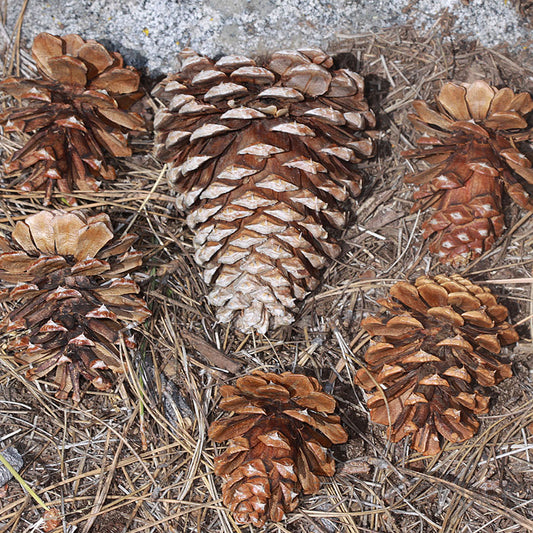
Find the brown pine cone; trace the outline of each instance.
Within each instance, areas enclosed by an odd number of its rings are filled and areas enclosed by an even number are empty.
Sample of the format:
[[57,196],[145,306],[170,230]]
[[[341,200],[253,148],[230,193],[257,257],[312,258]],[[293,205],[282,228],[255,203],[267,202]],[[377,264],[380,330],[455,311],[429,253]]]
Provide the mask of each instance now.
[[345,226],[345,213],[340,205],[350,194],[356,197],[360,193],[361,180],[355,165],[374,153],[373,141],[361,133],[375,126],[375,118],[364,97],[363,78],[347,69],[332,70],[332,58],[320,50],[285,51],[274,53],[264,66],[259,66],[250,58],[227,55],[216,62],[185,49],[181,72],[166,78],[153,92],[168,105],[155,116],[156,154],[163,161],[170,163],[169,179],[178,191],[178,207],[189,209],[188,224],[195,231],[196,261],[205,268],[204,279],[215,286],[207,299],[218,308],[217,318],[225,324],[235,318],[239,330],[266,332],[271,324],[275,327],[291,323],[296,302],[318,286],[323,268],[341,251],[330,233]]
[[122,56],[115,52],[111,53],[94,40],[85,41],[78,35],[56,36],[43,32],[34,39],[32,51],[41,79],[8,78],[0,83],[0,89],[24,103],[23,107],[11,108],[0,115],[0,120],[5,132],[27,132],[33,134],[23,147],[14,153],[5,165],[6,173],[15,173],[32,167],[32,172],[17,185],[22,191],[45,190],[44,205],[48,205],[55,186],[65,195],[65,201],[71,205],[77,204],[70,194],[73,190],[94,191],[99,189],[98,179],[112,180],[116,177],[114,167],[107,165],[104,154],[105,150],[116,157],[132,155],[126,139],[128,130],[144,131],[144,121],[141,116],[127,110],[143,93],[139,91],[139,73],[131,67],[124,67]]
[[209,429],[209,437],[217,443],[230,439],[229,446],[223,454],[215,458],[215,473],[223,477],[223,502],[233,513],[237,523],[261,526],[269,519],[276,522],[281,520],[285,514],[296,508],[300,491],[309,494],[316,493],[321,485],[317,476],[331,476],[335,473],[334,461],[327,453],[327,447],[347,441],[347,434],[341,426],[339,417],[331,414],[335,408],[335,400],[329,395],[324,393],[315,378],[288,372],[278,374],[255,371],[250,375],[239,378],[234,386],[221,386],[220,391],[222,398],[219,408],[232,412],[231,416],[212,423]]
[[413,102],[416,114],[408,115],[416,129],[426,134],[417,140],[421,148],[404,152],[405,157],[423,159],[431,165],[426,171],[406,176],[405,182],[421,185],[420,190],[415,193],[416,202],[413,211],[433,206],[432,217],[423,224],[424,238],[432,237],[429,249],[438,255],[440,261],[457,266],[464,264],[491,248],[496,238],[502,234],[504,223],[502,200],[503,186],[515,202],[526,209],[533,210],[533,203],[523,184],[533,183],[532,162],[517,148],[516,141],[528,139],[527,123],[524,118],[533,108],[533,101],[528,93],[514,94],[510,88],[496,89],[482,80],[469,84],[445,83],[437,98],[438,112],[431,109],[423,100]]
[[41,211],[16,224],[10,240],[0,239],[0,282],[4,288],[0,292],[0,301],[10,301],[15,307],[0,323],[0,333],[8,334],[7,348],[18,362],[31,365],[26,377],[31,380],[39,378],[56,369],[55,382],[58,387],[56,397],[63,399],[72,391],[74,401],[80,401],[79,375],[89,380],[99,390],[107,390],[112,384],[100,370],[110,369],[116,372],[124,372],[119,349],[122,340],[129,347],[136,346],[131,335],[122,335],[126,329],[143,322],[150,314],[145,301],[135,296],[140,288],[131,278],[122,276],[142,264],[142,253],[130,250],[137,236],[130,233],[114,241],[109,217],[105,213],[86,218],[82,213],[70,213]]
[[358,370],[355,382],[371,393],[367,401],[372,421],[389,426],[388,435],[391,441],[397,442],[407,435],[412,435],[412,447],[424,455],[433,455],[440,451],[439,434],[451,442],[460,442],[470,438],[476,433],[479,426],[476,414],[487,413],[489,400],[481,388],[495,385],[512,374],[510,366],[499,361],[498,356],[502,346],[516,342],[518,338],[516,331],[506,320],[508,312],[505,306],[498,304],[490,290],[476,285],[458,275],[447,276],[439,275],[432,278],[421,276],[414,283],[398,282],[390,289],[390,298],[379,301],[387,310],[379,317],[372,316],[363,320],[361,325],[373,338],[365,356],[368,367]]

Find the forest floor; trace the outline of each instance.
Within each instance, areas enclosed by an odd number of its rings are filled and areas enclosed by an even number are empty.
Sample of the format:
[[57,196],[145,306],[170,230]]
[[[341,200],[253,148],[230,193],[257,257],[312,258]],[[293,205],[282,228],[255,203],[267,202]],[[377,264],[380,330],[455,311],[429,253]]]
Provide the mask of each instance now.
[[[352,50],[351,66],[365,76],[369,102],[378,117],[378,156],[362,165],[366,178],[363,194],[348,205],[351,224],[339,237],[344,253],[324,274],[322,286],[302,304],[295,323],[265,336],[237,334],[232,328],[217,323],[205,297],[208,290],[193,259],[192,234],[174,205],[175,192],[169,188],[161,165],[153,157],[150,136],[133,138],[134,157],[116,162],[120,175],[95,194],[77,193],[78,208],[108,212],[118,233],[130,226],[141,237],[137,248],[146,254],[144,264],[136,276],[154,316],[136,331],[140,349],[124,356],[127,370],[109,393],[87,388],[80,404],[55,399],[53,385],[45,378],[29,383],[13,358],[0,351],[0,451],[13,445],[25,459],[20,474],[47,505],[58,508],[65,520],[54,532],[104,533],[179,532],[223,533],[251,532],[253,528],[236,525],[221,501],[219,480],[213,475],[213,456],[221,450],[207,439],[207,426],[217,416],[218,386],[256,368],[278,372],[289,370],[315,376],[335,398],[349,441],[332,449],[337,463],[337,475],[323,482],[320,492],[307,498],[280,524],[267,523],[263,533],[407,533],[489,533],[533,531],[533,435],[528,427],[533,421],[533,216],[506,199],[505,210],[506,230],[493,249],[457,272],[492,290],[507,307],[522,339],[502,355],[512,363],[513,376],[490,390],[491,408],[474,439],[460,444],[447,444],[439,455],[425,459],[404,442],[389,444],[383,427],[370,423],[363,393],[352,381],[362,362],[368,337],[360,328],[361,319],[380,309],[377,302],[394,282],[425,274],[452,273],[452,269],[437,262],[422,239],[420,227],[427,214],[411,213],[414,187],[403,184],[403,176],[414,169],[400,154],[413,146],[416,135],[407,118],[413,98],[432,101],[444,80],[472,81],[481,78],[495,85],[533,93],[533,59],[526,51],[510,53],[504,47],[489,49],[469,40],[448,39],[451,21],[445,16],[424,34],[409,26],[343,38],[338,49]],[[14,479],[0,495],[0,531],[14,533],[40,531],[42,510]],[[15,222],[41,209],[42,193],[21,194],[5,179],[0,192],[0,232],[11,233]],[[14,46],[5,52],[13,73],[32,74],[33,65],[27,52]],[[21,138],[1,135],[2,159],[21,145]],[[157,102],[147,97],[147,105],[156,110]],[[54,196],[53,207],[65,207]]]

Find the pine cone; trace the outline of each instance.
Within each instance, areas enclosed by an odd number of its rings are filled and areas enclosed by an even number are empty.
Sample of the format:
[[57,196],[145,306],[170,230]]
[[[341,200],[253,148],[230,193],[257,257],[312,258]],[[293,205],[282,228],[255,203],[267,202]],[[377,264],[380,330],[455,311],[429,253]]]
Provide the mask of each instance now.
[[255,371],[250,375],[239,378],[234,386],[223,386],[219,389],[223,398],[219,408],[234,413],[229,417],[212,423],[209,429],[209,437],[217,443],[230,439],[228,448],[222,455],[215,458],[215,473],[224,477],[223,494],[223,503],[229,507],[238,523],[262,526],[266,520],[279,521],[297,506],[299,493],[312,494],[318,491],[320,484],[317,475],[332,476],[335,470],[333,459],[325,452],[330,445],[346,442],[347,434],[341,426],[339,417],[331,414],[335,408],[335,399],[322,392],[318,381],[314,378],[287,372],[278,374]]
[[23,107],[9,109],[0,115],[0,120],[5,132],[32,132],[32,136],[20,150],[16,151],[5,165],[6,173],[18,172],[33,167],[32,172],[17,185],[22,191],[45,190],[44,205],[48,205],[55,186],[66,195],[65,201],[73,206],[76,202],[69,194],[75,189],[86,191],[98,191],[100,179],[112,180],[116,177],[114,168],[105,163],[104,150],[117,157],[132,155],[125,135],[128,130],[144,131],[144,120],[136,113],[126,111],[143,93],[138,91],[140,75],[134,68],[123,66],[122,56],[116,52],[110,53],[100,44],[93,40],[85,41],[77,35],[55,36],[43,32],[34,39],[32,53],[42,79],[8,78],[0,83],[0,90],[25,103]]
[[264,333],[273,322],[274,327],[291,323],[295,302],[317,287],[322,269],[341,252],[330,232],[345,226],[345,214],[340,205],[351,193],[354,197],[360,193],[361,178],[356,171],[356,163],[373,154],[373,140],[359,136],[366,128],[375,126],[375,118],[364,97],[363,78],[346,69],[332,70],[333,59],[319,50],[286,51],[274,53],[264,68],[245,56],[226,56],[215,62],[185,49],[181,72],[166,78],[153,92],[169,104],[156,115],[156,155],[170,165],[169,178],[178,191],[178,207],[191,210],[186,222],[195,230],[196,261],[205,268],[204,280],[215,285],[207,299],[218,308],[217,319],[225,323],[237,318],[236,326],[245,333],[254,330]]
[[[59,388],[55,396],[64,400],[72,390],[74,401],[80,401],[79,375],[86,377],[98,390],[107,390],[112,384],[99,370],[111,369],[116,372],[124,372],[119,350],[124,329],[142,323],[150,314],[145,301],[135,296],[140,290],[133,280],[122,276],[142,263],[142,254],[129,249],[138,236],[130,234],[114,241],[109,217],[103,213],[89,218],[80,213],[70,213],[41,211],[16,224],[10,241],[4,238],[0,242],[0,280],[5,288],[0,291],[0,301],[16,302],[14,309],[0,322],[0,332],[9,334],[7,348],[19,362],[32,364],[26,375],[31,380],[41,377],[56,369],[55,382]],[[136,346],[130,335],[123,340],[128,347]]]
[[498,90],[481,80],[470,84],[445,83],[437,98],[438,113],[431,109],[423,100],[413,102],[416,114],[408,115],[416,129],[428,135],[418,138],[419,149],[404,152],[405,157],[425,159],[432,167],[422,172],[406,176],[405,182],[423,185],[415,195],[416,202],[413,211],[433,206],[433,215],[423,224],[424,238],[432,237],[429,249],[438,255],[441,262],[461,265],[489,250],[497,237],[501,236],[504,226],[502,199],[503,186],[515,202],[526,209],[533,210],[533,202],[523,187],[524,183],[533,183],[533,171],[531,162],[517,147],[515,143],[528,138],[528,131],[518,132],[528,127],[524,118],[533,108],[533,101],[528,93],[515,94],[508,88]]
[[397,282],[390,290],[391,297],[379,301],[387,310],[381,317],[370,316],[360,324],[372,336],[372,342],[365,355],[368,366],[356,372],[356,382],[371,393],[367,401],[372,421],[389,426],[388,438],[395,443],[407,435],[412,435],[412,447],[424,455],[433,455],[440,451],[439,434],[451,442],[460,442],[470,438],[477,432],[479,424],[475,415],[488,412],[489,399],[480,387],[489,387],[512,375],[510,365],[502,363],[497,358],[502,346],[516,342],[518,338],[516,331],[506,320],[508,312],[505,306],[499,304],[488,288],[482,288],[457,275],[447,276],[439,275],[432,278],[421,276],[413,283]]

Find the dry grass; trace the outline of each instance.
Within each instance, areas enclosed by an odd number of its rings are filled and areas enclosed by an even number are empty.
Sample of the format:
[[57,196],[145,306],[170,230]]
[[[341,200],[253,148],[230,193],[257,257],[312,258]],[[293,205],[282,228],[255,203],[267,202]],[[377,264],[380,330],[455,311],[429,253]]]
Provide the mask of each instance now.
[[[468,443],[446,446],[439,456],[425,460],[403,443],[392,445],[385,440],[383,428],[370,424],[361,391],[353,385],[352,377],[360,365],[367,340],[359,328],[361,318],[377,310],[376,301],[394,281],[426,273],[451,272],[428,255],[419,230],[424,215],[409,214],[413,191],[401,182],[409,164],[398,155],[415,139],[406,117],[412,98],[431,98],[444,79],[471,80],[478,77],[524,91],[533,89],[533,59],[509,55],[503,50],[488,50],[468,42],[443,40],[436,32],[448,33],[446,17],[424,35],[404,26],[377,35],[345,36],[340,52],[352,51],[369,87],[369,97],[380,121],[379,155],[366,165],[367,185],[361,198],[351,203],[352,224],[341,237],[345,253],[325,274],[321,289],[303,305],[295,325],[267,336],[243,336],[217,323],[205,299],[206,290],[192,257],[192,235],[173,206],[173,194],[162,175],[162,167],[150,156],[150,139],[135,139],[135,157],[120,163],[120,178],[95,195],[76,194],[81,207],[109,212],[119,234],[131,228],[141,236],[139,247],[146,255],[145,266],[136,276],[153,311],[153,319],[138,329],[139,351],[124,355],[127,371],[110,394],[88,390],[80,406],[54,399],[54,388],[45,380],[26,382],[23,370],[3,351],[0,358],[0,450],[12,444],[23,454],[26,463],[20,473],[47,504],[60,509],[65,521],[56,531],[88,533],[151,532],[247,532],[252,528],[237,526],[220,501],[220,485],[211,472],[216,447],[206,439],[206,428],[216,415],[217,386],[255,368],[300,371],[316,376],[338,400],[340,413],[351,440],[335,450],[339,474],[325,481],[319,494],[307,498],[282,524],[267,524],[265,532],[359,533],[382,532],[533,532],[533,438],[526,426],[533,422],[533,344],[532,215],[509,203],[506,213],[507,231],[493,250],[461,271],[479,283],[487,283],[511,309],[513,321],[519,324],[522,341],[506,354],[513,362],[514,376],[493,389],[491,414],[483,417],[480,433]],[[0,531],[15,533],[39,531],[42,510],[12,479],[6,495],[0,496]],[[19,195],[6,180],[0,193],[0,231],[10,232],[16,220],[40,209],[41,194]],[[25,73],[32,71],[29,56],[16,45],[5,49],[6,65]],[[3,158],[20,145],[20,139],[0,138]]]

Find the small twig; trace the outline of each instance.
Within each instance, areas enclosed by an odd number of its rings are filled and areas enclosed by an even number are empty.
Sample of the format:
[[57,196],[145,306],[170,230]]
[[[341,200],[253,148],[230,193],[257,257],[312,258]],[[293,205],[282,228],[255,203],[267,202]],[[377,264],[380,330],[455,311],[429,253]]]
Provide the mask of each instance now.
[[233,374],[238,373],[242,366],[242,364],[227,356],[215,347],[201,338],[188,331],[181,331],[180,333],[182,337],[186,339],[191,345],[194,348],[206,358],[212,366],[223,369]]

